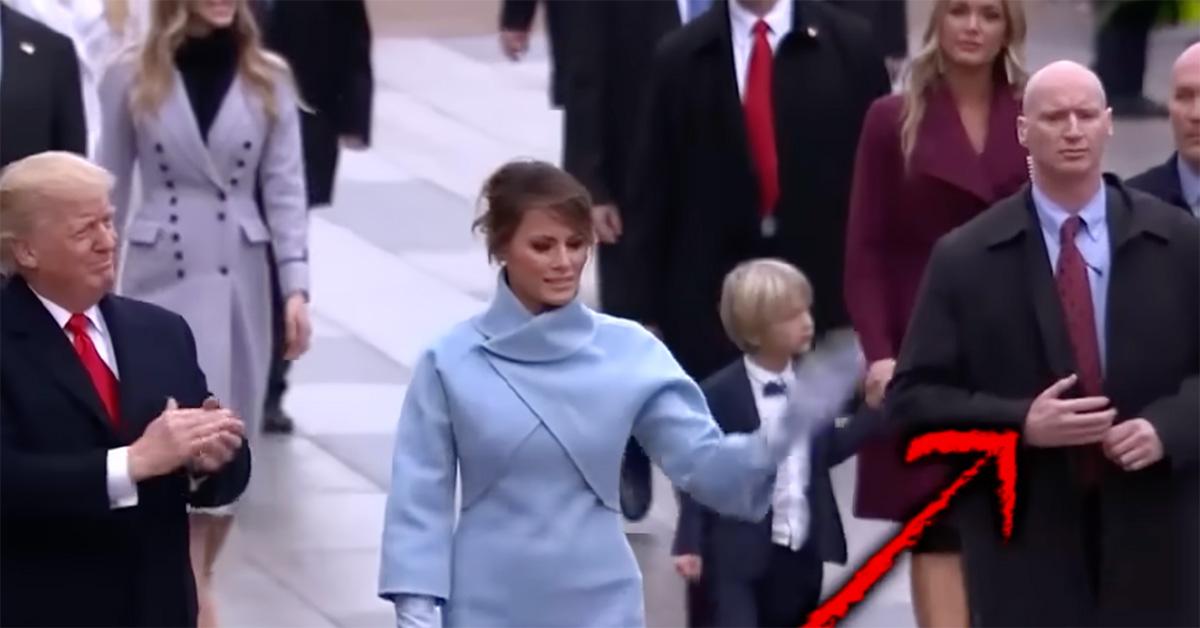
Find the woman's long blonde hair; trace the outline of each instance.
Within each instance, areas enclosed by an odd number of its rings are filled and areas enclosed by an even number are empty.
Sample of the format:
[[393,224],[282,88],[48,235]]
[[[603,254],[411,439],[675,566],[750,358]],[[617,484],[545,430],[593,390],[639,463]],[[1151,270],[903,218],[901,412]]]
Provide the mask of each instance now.
[[[939,39],[939,32],[944,17],[950,6],[951,0],[936,0],[923,36],[921,49],[913,56],[905,78],[903,95],[904,101],[901,130],[901,148],[905,163],[909,162],[916,143],[918,131],[926,110],[930,87],[939,80],[943,72],[943,62]],[[1013,90],[1013,97],[1018,99],[1028,77],[1024,67],[1023,52],[1027,29],[1022,0],[1000,0],[1006,23],[1006,39],[996,60],[995,72],[1003,72]]]
[[[140,51],[132,94],[133,110],[144,114],[156,111],[166,98],[174,79],[175,53],[186,40],[191,0],[153,0],[150,28]],[[274,122],[278,111],[276,94],[277,82],[281,77],[291,82],[291,74],[285,61],[262,47],[259,30],[245,0],[238,0],[234,22],[232,26],[239,48],[237,65],[239,74],[262,99],[268,118]]]

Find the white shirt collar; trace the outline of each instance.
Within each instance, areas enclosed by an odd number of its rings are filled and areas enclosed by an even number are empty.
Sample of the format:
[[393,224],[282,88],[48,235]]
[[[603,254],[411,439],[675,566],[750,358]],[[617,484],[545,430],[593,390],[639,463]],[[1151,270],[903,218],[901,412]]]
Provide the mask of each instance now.
[[[791,30],[793,17],[793,0],[778,0],[771,10],[762,18],[769,26],[772,37],[768,37],[774,42]],[[755,14],[744,7],[736,0],[728,1],[731,28],[734,37],[738,39],[752,39],[754,26],[760,18]]]
[[748,376],[755,385],[760,388],[768,383],[781,381],[787,384],[791,384],[794,380],[794,362],[790,361],[785,369],[781,372],[774,372],[763,367],[757,364],[749,355],[745,355],[744,360]]
[[[31,290],[55,320],[60,329],[65,329],[73,313],[46,298],[31,287]],[[83,313],[95,329],[104,333],[105,329],[99,309],[97,305],[93,305]]]

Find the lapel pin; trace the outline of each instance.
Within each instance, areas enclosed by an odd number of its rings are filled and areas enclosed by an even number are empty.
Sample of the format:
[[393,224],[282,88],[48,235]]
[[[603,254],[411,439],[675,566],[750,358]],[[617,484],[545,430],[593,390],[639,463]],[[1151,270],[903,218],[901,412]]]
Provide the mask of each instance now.
[[29,55],[33,55],[36,50],[35,46],[29,42],[22,41],[19,45],[20,49],[25,53]]
[[806,30],[807,35],[811,38],[816,38],[818,34],[818,29],[813,26],[808,26]]

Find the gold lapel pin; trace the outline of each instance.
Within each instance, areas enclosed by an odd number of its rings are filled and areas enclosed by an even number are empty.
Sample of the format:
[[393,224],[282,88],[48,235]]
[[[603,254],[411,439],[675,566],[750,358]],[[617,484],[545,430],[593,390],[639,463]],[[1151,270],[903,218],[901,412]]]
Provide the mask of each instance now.
[[813,26],[808,26],[806,30],[807,35],[811,38],[816,38],[818,34],[818,29]]
[[19,45],[20,49],[25,53],[29,55],[33,55],[35,53],[36,49],[32,43],[22,41]]

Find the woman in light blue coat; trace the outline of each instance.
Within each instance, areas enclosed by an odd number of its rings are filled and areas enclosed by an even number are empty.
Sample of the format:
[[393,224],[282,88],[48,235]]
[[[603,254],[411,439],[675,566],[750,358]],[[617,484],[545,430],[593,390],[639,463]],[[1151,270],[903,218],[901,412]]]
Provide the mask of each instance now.
[[[579,279],[593,242],[588,195],[568,174],[541,162],[514,162],[498,170],[484,187],[487,210],[476,224],[487,238],[489,253],[502,264],[495,296],[487,311],[458,325],[421,356],[399,420],[383,542],[379,595],[396,603],[399,626],[643,626],[642,576],[625,537],[618,499],[619,468],[625,444],[631,433],[676,484],[702,502],[726,514],[759,521],[768,511],[775,468],[793,439],[788,428],[772,434],[723,435],[710,416],[699,387],[687,377],[661,342],[638,324],[591,311],[578,298]],[[851,392],[857,375],[844,367],[824,384],[823,395],[808,395],[803,408],[793,402],[793,415],[831,414]],[[461,507],[455,507],[456,483],[461,476]]]

